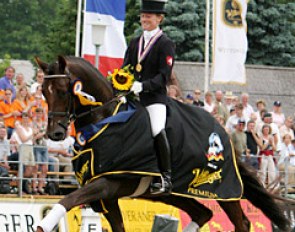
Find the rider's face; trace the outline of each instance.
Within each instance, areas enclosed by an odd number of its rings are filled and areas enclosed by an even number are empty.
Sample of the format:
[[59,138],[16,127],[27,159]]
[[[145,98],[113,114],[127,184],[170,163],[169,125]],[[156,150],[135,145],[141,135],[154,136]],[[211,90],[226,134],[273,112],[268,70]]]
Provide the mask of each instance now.
[[141,25],[143,30],[150,31],[151,31],[157,28],[161,22],[164,16],[152,13],[141,13],[140,15],[140,19]]

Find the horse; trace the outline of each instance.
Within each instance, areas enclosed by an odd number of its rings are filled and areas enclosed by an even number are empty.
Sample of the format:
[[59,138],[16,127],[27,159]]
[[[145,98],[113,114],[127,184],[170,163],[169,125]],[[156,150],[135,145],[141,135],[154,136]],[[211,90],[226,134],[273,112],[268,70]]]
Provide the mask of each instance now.
[[[74,124],[77,131],[92,123],[100,122],[113,115],[118,103],[126,104],[123,98],[116,96],[110,83],[104,76],[87,61],[82,58],[67,56],[58,56],[57,61],[49,64],[36,57],[36,62],[46,75],[43,83],[42,90],[48,104],[48,121],[47,136],[53,140],[61,140],[65,138],[69,122],[74,119]],[[125,232],[122,216],[118,203],[118,198],[127,197],[145,199],[150,201],[161,202],[174,206],[184,211],[190,216],[192,221],[183,231],[188,232],[196,232],[212,218],[212,211],[197,201],[195,197],[173,194],[162,194],[156,195],[150,194],[149,185],[152,180],[150,175],[143,175],[123,173],[114,176],[103,173],[88,181],[80,180],[82,187],[70,193],[57,203],[67,211],[78,205],[89,205],[96,212],[101,212],[106,209],[105,216],[114,232]],[[254,206],[258,208],[282,231],[290,231],[290,222],[283,214],[273,195],[266,190],[253,172],[240,161],[236,160],[240,176],[243,183],[242,197],[248,199]],[[240,203],[240,198],[230,200],[217,199],[217,201],[235,227],[235,231],[242,232],[250,231],[251,223],[242,210]],[[50,213],[37,226],[37,232],[47,232],[52,230],[66,212],[49,219]],[[96,145],[96,137],[87,145],[94,147],[112,146],[111,143]],[[235,161],[234,151],[230,149],[229,153]],[[84,174],[75,170],[78,179]],[[211,122],[211,117],[208,113],[205,117]],[[229,141],[228,137],[223,136],[222,141]],[[85,144],[85,139],[80,139],[81,145]],[[83,104],[83,100],[88,102],[90,104]],[[75,140],[79,140],[78,133]],[[113,139],[110,137],[105,143]],[[95,149],[94,158],[97,154]],[[193,109],[201,111],[203,109]],[[81,101],[81,95],[84,96]],[[116,152],[120,151],[115,148]]]

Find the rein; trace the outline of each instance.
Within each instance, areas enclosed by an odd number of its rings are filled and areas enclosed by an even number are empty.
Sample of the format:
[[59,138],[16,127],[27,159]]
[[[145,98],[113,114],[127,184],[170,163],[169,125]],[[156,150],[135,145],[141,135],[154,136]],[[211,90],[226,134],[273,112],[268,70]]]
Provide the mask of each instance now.
[[[127,101],[124,98],[132,92],[130,91],[128,92],[115,97],[108,101],[104,103],[98,102],[96,102],[100,104],[96,105],[93,105],[89,104],[90,108],[90,110],[83,112],[79,114],[76,114],[74,107],[73,100],[73,94],[70,93],[73,91],[69,91],[70,96],[69,105],[67,108],[68,110],[65,112],[56,112],[52,111],[48,112],[48,118],[59,117],[67,117],[66,122],[59,122],[59,126],[60,124],[66,130],[68,123],[69,125],[69,121],[79,119],[92,114],[97,111],[103,109],[101,108],[105,107],[114,102],[123,102]],[[55,75],[48,75],[44,76],[44,79],[53,79],[62,78],[69,79],[71,82],[71,78],[69,74],[59,74]],[[73,104],[73,113],[70,112],[71,107]],[[71,88],[71,84],[69,88],[70,89]]]

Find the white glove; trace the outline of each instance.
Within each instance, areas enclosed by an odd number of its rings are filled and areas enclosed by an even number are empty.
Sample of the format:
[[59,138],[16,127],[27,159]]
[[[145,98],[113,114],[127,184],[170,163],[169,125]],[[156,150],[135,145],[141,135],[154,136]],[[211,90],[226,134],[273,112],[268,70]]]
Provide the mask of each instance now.
[[130,90],[131,91],[135,93],[133,94],[140,94],[138,93],[142,92],[143,88],[143,84],[141,82],[135,81],[132,86]]

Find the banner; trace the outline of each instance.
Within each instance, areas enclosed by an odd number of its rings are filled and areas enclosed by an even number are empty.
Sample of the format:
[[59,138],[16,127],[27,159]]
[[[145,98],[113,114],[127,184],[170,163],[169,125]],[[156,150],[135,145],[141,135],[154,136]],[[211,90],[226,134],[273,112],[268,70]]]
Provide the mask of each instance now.
[[124,55],[126,48],[126,44],[124,34],[124,25],[126,5],[126,0],[85,0],[83,33],[82,50],[82,57],[95,64],[95,58],[96,50],[95,46],[92,42],[92,28],[91,23],[96,22],[106,24],[106,31],[104,39],[104,43],[99,47],[99,69],[105,77],[107,75],[108,71],[112,72],[114,68],[120,67],[123,61]]
[[247,32],[246,16],[248,0],[214,0],[213,11],[213,57],[212,59],[213,63],[211,84],[245,84],[246,82],[245,64],[248,46],[246,31]]

